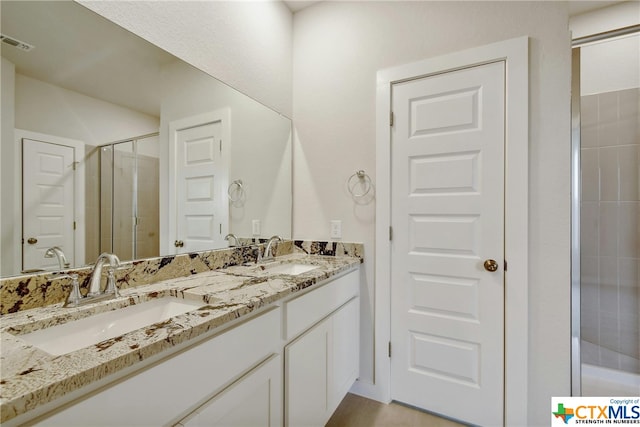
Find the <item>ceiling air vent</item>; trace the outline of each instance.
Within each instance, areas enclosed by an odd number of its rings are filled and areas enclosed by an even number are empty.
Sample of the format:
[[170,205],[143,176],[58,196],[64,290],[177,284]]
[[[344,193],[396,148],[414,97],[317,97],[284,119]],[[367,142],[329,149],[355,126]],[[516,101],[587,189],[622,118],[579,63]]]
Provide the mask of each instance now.
[[2,34],[0,34],[0,40],[4,43],[14,47],[22,50],[28,52],[34,49],[36,47],[25,42],[23,42],[12,37]]

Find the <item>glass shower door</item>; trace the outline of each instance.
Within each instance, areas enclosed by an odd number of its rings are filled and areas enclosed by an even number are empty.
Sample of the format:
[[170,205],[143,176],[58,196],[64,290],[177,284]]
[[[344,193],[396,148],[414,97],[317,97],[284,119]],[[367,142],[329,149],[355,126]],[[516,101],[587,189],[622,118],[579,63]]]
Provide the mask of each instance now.
[[101,178],[100,182],[101,228],[100,251],[114,253],[122,260],[127,260],[159,256],[159,159],[158,136],[154,135],[101,147]]
[[606,72],[612,67],[624,72],[624,63],[631,55],[637,62],[640,49],[640,36],[636,35],[607,40],[580,47],[580,173],[581,186],[579,206],[580,222],[580,359],[582,396],[614,396],[637,395],[640,391],[640,149],[640,87],[633,77],[629,79],[619,72]]

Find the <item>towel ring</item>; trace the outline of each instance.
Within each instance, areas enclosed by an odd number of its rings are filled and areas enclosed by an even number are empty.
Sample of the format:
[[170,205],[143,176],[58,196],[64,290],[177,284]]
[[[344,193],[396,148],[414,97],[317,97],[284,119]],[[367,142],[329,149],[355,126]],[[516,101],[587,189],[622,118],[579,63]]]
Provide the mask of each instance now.
[[[372,182],[369,176],[365,172],[364,170],[358,170],[354,174],[350,176],[347,183],[349,192],[356,198],[360,198],[366,196],[370,191],[372,187]],[[364,187],[363,191],[360,193],[355,192],[355,187],[359,184],[357,183],[361,183]]]
[[[229,185],[228,190],[228,196],[230,201],[233,202],[237,202],[241,200],[243,196],[244,192],[244,190],[243,183],[241,179],[236,179],[238,180],[235,180]],[[238,197],[234,198],[232,195],[232,193],[236,193]]]

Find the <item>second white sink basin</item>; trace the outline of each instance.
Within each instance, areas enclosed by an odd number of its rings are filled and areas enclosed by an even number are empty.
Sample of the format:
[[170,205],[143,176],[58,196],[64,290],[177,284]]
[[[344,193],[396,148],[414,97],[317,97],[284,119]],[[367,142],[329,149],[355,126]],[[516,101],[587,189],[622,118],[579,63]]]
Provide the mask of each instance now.
[[264,270],[272,274],[278,274],[297,275],[319,268],[316,266],[304,264],[284,263],[271,266],[266,266]]
[[164,321],[181,314],[203,307],[206,303],[171,297],[165,297],[103,313],[18,336],[28,343],[52,355],[62,355],[90,346],[152,324]]

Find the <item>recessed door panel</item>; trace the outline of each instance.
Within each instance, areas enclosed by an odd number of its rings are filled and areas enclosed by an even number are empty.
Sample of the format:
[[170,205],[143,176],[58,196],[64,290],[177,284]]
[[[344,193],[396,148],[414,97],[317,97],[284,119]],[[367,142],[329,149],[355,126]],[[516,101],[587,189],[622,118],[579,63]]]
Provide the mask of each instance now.
[[451,155],[417,156],[409,159],[410,195],[431,194],[443,194],[461,192],[471,192],[476,193],[480,191],[479,187],[480,181],[478,174],[479,170],[479,152],[474,152]]
[[480,87],[466,88],[450,92],[440,93],[423,97],[415,97],[410,100],[411,123],[410,136],[418,136],[449,132],[457,132],[477,128],[480,122],[479,105]]
[[416,273],[411,273],[410,278],[411,293],[409,298],[412,303],[411,311],[425,315],[453,317],[469,321],[478,320],[479,310],[479,298],[478,279],[474,279],[452,276],[441,276]]
[[451,215],[419,215],[415,214],[409,216],[408,236],[409,240],[409,251],[415,253],[455,254],[457,255],[478,256],[479,222],[479,216]]
[[480,353],[478,344],[414,332],[411,332],[409,340],[411,348],[410,353],[410,369],[419,374],[430,376],[474,388],[479,384],[479,361]]

